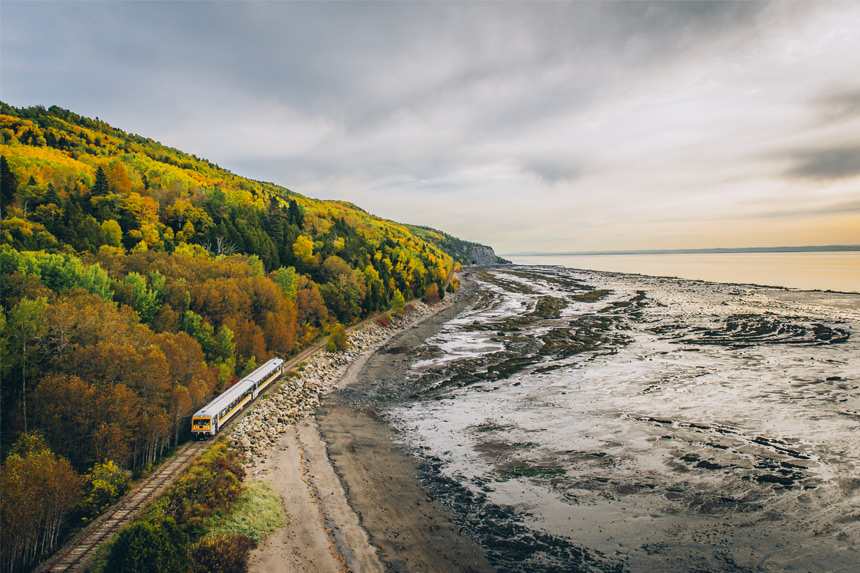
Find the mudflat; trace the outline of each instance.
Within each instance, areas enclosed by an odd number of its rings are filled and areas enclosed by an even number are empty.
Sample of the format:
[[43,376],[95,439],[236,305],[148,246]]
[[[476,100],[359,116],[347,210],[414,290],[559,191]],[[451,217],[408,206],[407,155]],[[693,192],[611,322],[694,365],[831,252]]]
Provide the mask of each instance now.
[[390,571],[493,571],[480,547],[460,530],[444,507],[430,498],[421,487],[417,478],[418,465],[401,444],[395,443],[392,428],[374,411],[374,402],[386,403],[386,389],[400,387],[410,363],[401,349],[413,349],[438,331],[444,323],[458,314],[472,302],[472,286],[464,282],[464,295],[455,303],[421,322],[395,334],[385,345],[363,361],[357,361],[338,384],[338,389],[326,396],[317,415],[317,422],[328,449],[328,455],[346,490],[350,505],[359,517],[381,559]]
[[347,569],[355,571],[494,571],[481,548],[460,530],[449,512],[439,503],[431,499],[419,484],[417,462],[394,438],[392,429],[377,413],[374,405],[385,405],[386,388],[402,388],[409,362],[402,349],[414,349],[472,303],[475,289],[465,280],[458,301],[444,306],[424,320],[395,333],[377,351],[358,357],[324,400],[314,418],[305,419],[280,438],[267,461],[254,476],[269,482],[282,498],[289,518],[288,526],[272,535],[252,555],[250,571],[331,571]]

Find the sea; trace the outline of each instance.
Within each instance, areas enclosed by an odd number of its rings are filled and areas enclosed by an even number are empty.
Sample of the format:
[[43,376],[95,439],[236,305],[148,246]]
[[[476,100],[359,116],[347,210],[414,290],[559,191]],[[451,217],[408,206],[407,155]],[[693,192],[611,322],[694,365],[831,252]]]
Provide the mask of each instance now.
[[471,271],[481,293],[474,305],[446,324],[413,355],[407,378],[416,393],[385,408],[381,415],[396,429],[399,440],[421,461],[420,479],[431,495],[449,509],[462,529],[484,548],[492,564],[503,571],[860,571],[860,297],[857,272],[860,253],[780,254],[637,256],[633,256],[517,258],[519,264]]
[[834,252],[720,253],[623,254],[507,256],[511,261],[518,264],[557,265],[564,267],[694,279],[718,282],[764,285],[809,290],[829,290],[845,292],[860,292],[860,251],[838,251]]

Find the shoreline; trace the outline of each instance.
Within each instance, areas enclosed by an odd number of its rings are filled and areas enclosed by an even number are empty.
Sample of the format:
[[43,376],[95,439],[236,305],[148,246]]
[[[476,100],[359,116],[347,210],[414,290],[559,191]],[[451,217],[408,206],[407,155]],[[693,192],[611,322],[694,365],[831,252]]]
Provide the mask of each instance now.
[[[378,377],[402,377],[409,365],[401,354],[384,351],[421,343],[473,302],[474,285],[463,277],[461,289],[454,301],[446,300],[404,326],[386,334],[350,359],[340,361],[334,372],[321,376],[324,388],[308,401],[322,403],[314,414],[285,427],[278,439],[255,451],[249,469],[249,478],[267,482],[282,500],[288,516],[287,525],[268,537],[251,555],[249,571],[387,571],[442,570],[493,571],[481,549],[454,522],[448,511],[424,492],[417,478],[418,463],[401,445],[393,442],[393,429],[367,404],[354,399],[356,395],[367,397]],[[233,440],[242,444],[242,432]]]

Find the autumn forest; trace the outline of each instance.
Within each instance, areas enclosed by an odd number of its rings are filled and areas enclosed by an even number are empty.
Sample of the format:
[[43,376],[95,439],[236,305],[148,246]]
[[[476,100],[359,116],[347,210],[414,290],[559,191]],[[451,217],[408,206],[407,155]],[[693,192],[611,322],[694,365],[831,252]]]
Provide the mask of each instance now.
[[202,159],[57,107],[14,108],[0,102],[0,279],[0,330],[2,334],[2,525],[4,570],[31,561],[54,546],[70,524],[88,520],[124,491],[129,473],[144,472],[187,436],[190,414],[268,358],[294,354],[337,329],[385,310],[399,311],[412,298],[444,295],[447,277],[458,264],[467,262],[472,244],[435,230],[382,220],[349,203],[311,199],[274,184],[245,179]]

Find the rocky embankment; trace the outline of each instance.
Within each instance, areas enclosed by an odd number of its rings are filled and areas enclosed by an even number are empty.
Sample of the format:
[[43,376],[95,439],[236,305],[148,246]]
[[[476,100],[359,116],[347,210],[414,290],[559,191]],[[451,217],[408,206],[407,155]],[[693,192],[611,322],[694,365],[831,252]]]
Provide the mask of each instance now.
[[[322,395],[331,389],[344,374],[351,363],[362,354],[375,350],[396,331],[419,322],[438,309],[423,303],[415,303],[403,315],[393,315],[389,326],[383,326],[378,322],[371,322],[349,333],[347,350],[337,352],[319,351],[294,371],[286,374],[277,388],[259,399],[252,408],[232,429],[230,433],[233,444],[245,453],[245,467],[252,468],[259,465],[268,458],[270,449],[289,428],[298,421],[314,413],[319,406]],[[458,297],[457,293],[446,296],[445,303],[450,303]]]

